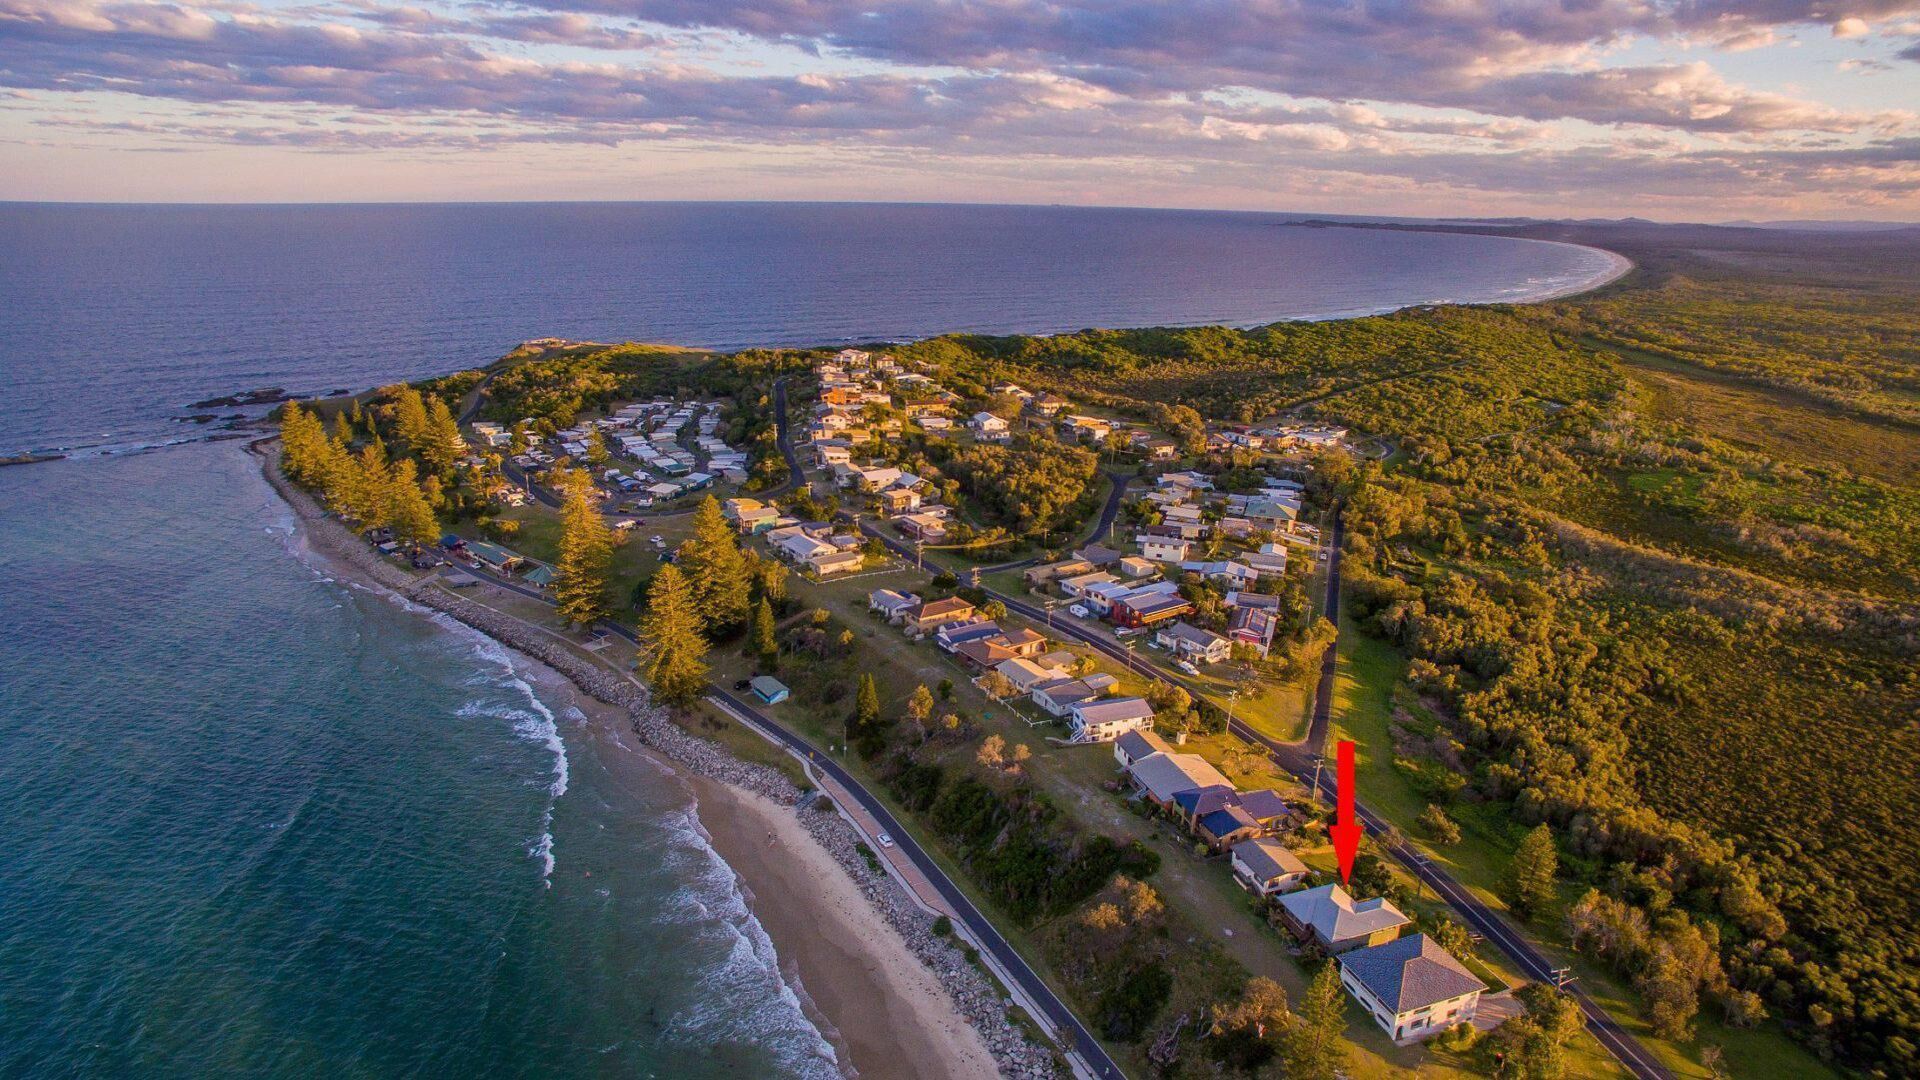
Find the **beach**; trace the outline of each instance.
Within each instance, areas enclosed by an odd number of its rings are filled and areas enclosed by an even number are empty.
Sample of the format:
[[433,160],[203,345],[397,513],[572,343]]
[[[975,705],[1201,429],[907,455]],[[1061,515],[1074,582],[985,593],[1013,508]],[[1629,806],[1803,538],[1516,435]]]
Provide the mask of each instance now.
[[693,776],[700,821],[720,854],[742,879],[753,911],[775,944],[790,981],[802,988],[808,1004],[832,1026],[827,1035],[846,1053],[861,1080],[993,1076],[999,1071],[980,1033],[956,1011],[937,979],[797,819],[794,810],[756,793]]
[[646,704],[644,688],[628,674],[588,663],[577,651],[560,647],[550,631],[418,580],[384,559],[278,475],[277,443],[253,446],[263,472],[297,517],[304,550],[341,577],[407,603],[433,608],[506,645],[523,675],[560,707],[572,706],[587,718],[585,737],[633,757],[632,783],[680,780],[696,803],[699,826],[736,876],[755,919],[773,943],[782,973],[833,1048],[845,1074],[862,1078],[1048,1075],[1050,1056],[1020,1038],[999,1013],[1000,994],[949,945],[929,932],[934,916],[915,906],[890,878],[863,865],[853,850],[856,834],[840,815],[820,809],[796,810],[797,789],[776,771],[734,759],[714,744],[687,734]]

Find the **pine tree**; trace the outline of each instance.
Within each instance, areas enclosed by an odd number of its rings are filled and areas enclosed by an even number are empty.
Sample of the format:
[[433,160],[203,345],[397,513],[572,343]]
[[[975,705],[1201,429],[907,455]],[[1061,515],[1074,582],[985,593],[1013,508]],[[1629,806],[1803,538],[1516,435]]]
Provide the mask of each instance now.
[[[343,445],[350,445],[354,437],[354,425],[357,420],[351,419],[345,411],[334,414],[333,438]],[[355,419],[358,413],[356,401]]]
[[679,548],[679,564],[691,583],[709,636],[717,636],[745,625],[750,612],[751,585],[745,561],[740,552],[735,531],[728,525],[715,498],[709,494],[702,502],[694,515],[692,534]]
[[872,756],[882,745],[883,735],[880,729],[880,708],[876,683],[871,673],[863,673],[860,680],[854,710],[848,722],[846,732],[847,741],[856,747],[863,756]]
[[1543,824],[1529,832],[1516,849],[1501,885],[1501,896],[1521,919],[1530,919],[1545,910],[1554,899],[1558,857],[1552,834],[1547,825]]
[[432,508],[416,479],[416,468],[412,460],[403,460],[395,464],[388,486],[387,500],[388,506],[387,516],[396,539],[419,546],[431,545],[439,537],[439,525]]
[[604,467],[611,458],[603,435],[598,427],[591,429],[585,442],[586,450],[585,455],[588,462],[595,467]]
[[280,426],[282,445],[282,471],[295,482],[311,487],[321,482],[327,438],[321,421],[313,414],[300,408],[296,402],[289,401],[282,410]]
[[1285,1059],[1287,1076],[1313,1080],[1333,1080],[1343,1071],[1346,1061],[1344,1036],[1345,1024],[1345,1005],[1336,963],[1324,964],[1310,984],[1296,1014],[1297,1022],[1285,1038]]
[[377,439],[365,445],[353,461],[353,466],[347,473],[344,497],[348,512],[365,531],[382,528],[388,524],[389,496],[392,475],[384,444]]
[[762,667],[771,670],[777,664],[778,648],[775,619],[769,599],[763,595],[755,607],[750,633],[750,650],[758,656]]
[[400,438],[417,452],[427,440],[430,431],[426,406],[420,391],[410,386],[402,386],[397,390],[394,410],[396,431]]
[[604,519],[582,494],[577,491],[568,498],[563,510],[563,525],[554,591],[559,613],[567,622],[578,625],[588,625],[609,614],[609,583],[613,546],[612,534]]
[[428,404],[424,429],[421,441],[412,444],[416,452],[434,474],[443,476],[450,475],[455,463],[465,451],[466,445],[457,423],[443,400],[435,395]]
[[687,579],[674,564],[666,564],[655,575],[648,590],[646,609],[640,627],[643,674],[657,700],[681,708],[698,699],[705,687],[708,668],[703,659],[708,647],[701,633],[701,624]]

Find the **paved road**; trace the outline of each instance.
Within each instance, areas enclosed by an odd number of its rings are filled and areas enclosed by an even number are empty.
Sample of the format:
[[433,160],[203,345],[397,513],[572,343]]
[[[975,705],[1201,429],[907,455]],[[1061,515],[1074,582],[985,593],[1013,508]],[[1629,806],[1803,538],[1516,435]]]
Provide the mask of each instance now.
[[[1552,983],[1554,965],[1528,938],[1408,843],[1388,844],[1387,852],[1456,909],[1468,926],[1509,956],[1528,978]],[[1337,643],[1326,652],[1310,730],[1301,741],[1285,742],[1268,737],[1238,720],[1228,727],[1240,739],[1261,747],[1275,763],[1305,784],[1313,784],[1316,759],[1323,755],[1331,726],[1332,682],[1337,663]],[[1110,634],[1071,619],[1051,620],[1045,611],[1019,598],[986,588],[985,592],[1015,613],[1046,623],[1143,675],[1180,685],[1198,699],[1201,688],[1135,655]],[[1673,1080],[1673,1074],[1658,1062],[1653,1054],[1580,988],[1571,985],[1567,990],[1586,1015],[1588,1027],[1607,1050],[1639,1080]],[[1345,526],[1336,512],[1329,558],[1327,613],[1337,624],[1340,546]],[[1388,822],[1357,801],[1355,811],[1375,838],[1390,836]],[[909,560],[912,552],[868,523],[861,528]]]

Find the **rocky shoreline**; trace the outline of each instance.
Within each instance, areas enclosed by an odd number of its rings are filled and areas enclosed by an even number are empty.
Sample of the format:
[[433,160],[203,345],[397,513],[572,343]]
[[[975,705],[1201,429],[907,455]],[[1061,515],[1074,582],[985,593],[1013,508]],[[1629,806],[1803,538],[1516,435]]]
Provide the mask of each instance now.
[[859,849],[861,837],[840,813],[811,812],[800,805],[805,793],[786,776],[769,767],[740,760],[716,744],[688,733],[651,702],[643,685],[582,659],[518,620],[451,593],[405,571],[382,557],[280,474],[278,440],[266,439],[249,444],[248,450],[260,459],[263,475],[296,514],[310,544],[357,575],[412,602],[443,613],[556,671],[589,696],[626,711],[636,734],[649,749],[692,773],[766,797],[794,810],[805,830],[829,853],[947,991],[959,1013],[979,1031],[1004,1076],[1020,1080],[1052,1078],[1066,1073],[1053,1051],[1036,1043],[1006,1019],[1011,1003],[993,981],[961,952],[954,939],[933,933],[934,917],[920,907],[892,877],[872,867]]

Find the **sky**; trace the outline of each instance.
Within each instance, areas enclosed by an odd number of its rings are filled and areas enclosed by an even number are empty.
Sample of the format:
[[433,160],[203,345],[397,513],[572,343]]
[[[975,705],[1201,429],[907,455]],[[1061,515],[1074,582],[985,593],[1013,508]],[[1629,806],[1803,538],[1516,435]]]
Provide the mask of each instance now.
[[1830,218],[1920,221],[1920,0],[971,0],[200,0],[0,0],[0,200],[224,202],[761,199],[1062,203],[1432,216],[1640,216],[1663,220]]

